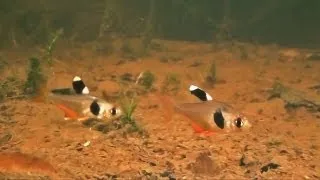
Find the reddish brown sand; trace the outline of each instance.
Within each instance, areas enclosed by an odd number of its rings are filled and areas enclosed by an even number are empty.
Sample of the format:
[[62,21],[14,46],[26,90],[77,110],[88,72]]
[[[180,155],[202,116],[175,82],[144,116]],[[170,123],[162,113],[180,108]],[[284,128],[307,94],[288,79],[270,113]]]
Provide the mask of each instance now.
[[39,174],[46,174],[50,176],[53,176],[56,172],[52,165],[40,159],[27,154],[24,154],[17,152],[13,153],[4,153],[0,154],[0,171],[3,172],[9,172],[24,173],[31,172]]
[[[105,134],[88,128],[78,122],[64,121],[62,112],[52,105],[41,102],[32,102],[25,100],[9,100],[2,104],[0,120],[14,121],[10,123],[0,123],[1,136],[8,132],[13,135],[11,140],[4,144],[0,144],[1,153],[20,152],[24,154],[0,154],[0,171],[7,173],[30,173],[47,175],[55,179],[69,178],[74,179],[106,179],[113,176],[124,178],[133,178],[158,176],[166,179],[175,177],[179,179],[281,179],[320,179],[320,134],[319,115],[313,114],[302,108],[290,113],[284,108],[284,103],[281,99],[267,100],[268,95],[264,90],[271,87],[273,80],[277,79],[294,88],[311,93],[316,93],[307,88],[320,82],[320,62],[295,59],[281,61],[274,59],[271,51],[259,48],[249,52],[250,59],[241,60],[232,50],[212,51],[209,45],[194,43],[173,42],[164,44],[171,52],[181,57],[181,61],[173,62],[160,62],[167,55],[162,52],[153,52],[150,57],[139,59],[137,61],[116,65],[122,58],[117,54],[110,56],[99,56],[90,51],[90,45],[76,48],[57,49],[56,59],[60,61],[55,63],[48,81],[48,88],[69,87],[73,76],[78,75],[82,77],[92,91],[93,95],[102,96],[102,92],[111,93],[119,90],[118,84],[109,79],[113,75],[118,76],[125,73],[130,73],[136,76],[144,70],[151,70],[157,77],[155,86],[159,91],[166,73],[173,72],[178,73],[182,82],[178,94],[171,97],[178,102],[187,102],[198,101],[188,91],[188,85],[194,84],[205,88],[216,99],[229,103],[248,115],[253,126],[249,131],[226,134],[216,134],[210,137],[202,137],[194,134],[189,122],[182,116],[176,115],[171,122],[167,120],[166,108],[159,107],[159,99],[152,93],[139,97],[139,104],[134,116],[150,136],[142,138],[134,134],[124,134],[117,131]],[[17,50],[3,51],[4,56],[11,58],[10,67],[3,72],[3,77],[14,72],[24,77],[27,57],[32,53],[21,52]],[[218,84],[213,88],[206,86],[203,82],[209,64],[212,60],[216,60]],[[264,173],[260,173],[260,168],[270,163],[281,165],[276,169],[272,169]],[[203,63],[196,67],[189,67],[196,61]],[[87,141],[92,141],[88,147],[82,145]]]

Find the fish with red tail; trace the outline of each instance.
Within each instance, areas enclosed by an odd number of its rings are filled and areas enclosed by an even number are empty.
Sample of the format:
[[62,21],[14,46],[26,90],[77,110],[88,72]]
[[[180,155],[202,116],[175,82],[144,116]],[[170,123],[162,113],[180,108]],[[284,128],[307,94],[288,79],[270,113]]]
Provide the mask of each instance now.
[[193,129],[197,133],[208,135],[218,131],[228,132],[237,131],[250,128],[252,126],[247,117],[241,114],[228,104],[214,100],[211,95],[206,92],[202,89],[192,84],[189,88],[190,93],[198,98],[201,102],[187,103],[177,104],[172,102],[167,99],[165,105],[168,110],[169,104],[173,107],[169,109],[173,109],[175,113],[181,114],[185,116],[191,120]]
[[75,76],[72,83],[72,88],[53,89],[48,95],[48,101],[56,105],[59,109],[63,111],[65,115],[65,119],[72,119],[82,121],[86,120],[90,118],[94,118],[104,120],[108,120],[120,117],[122,113],[121,108],[115,105],[97,97],[89,95],[89,89],[82,80],[79,76]]

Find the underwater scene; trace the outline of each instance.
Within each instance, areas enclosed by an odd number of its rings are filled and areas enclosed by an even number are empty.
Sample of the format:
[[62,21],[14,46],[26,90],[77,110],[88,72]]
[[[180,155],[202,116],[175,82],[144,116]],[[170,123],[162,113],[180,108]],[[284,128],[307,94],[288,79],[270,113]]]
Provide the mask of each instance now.
[[320,23],[320,0],[301,1],[205,0],[201,1],[181,0],[68,0],[23,1],[1,0],[0,8],[0,179],[148,179],[152,180],[165,179],[172,180],[187,179],[320,179]]

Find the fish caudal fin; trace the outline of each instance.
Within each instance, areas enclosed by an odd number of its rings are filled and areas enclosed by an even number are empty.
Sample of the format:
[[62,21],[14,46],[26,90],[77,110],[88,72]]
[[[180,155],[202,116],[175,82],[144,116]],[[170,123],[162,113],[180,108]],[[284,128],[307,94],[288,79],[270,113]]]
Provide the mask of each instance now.
[[204,129],[201,125],[198,124],[188,117],[179,111],[179,108],[175,102],[168,96],[157,93],[156,94],[157,97],[160,101],[160,105],[164,112],[164,116],[168,123],[169,122],[174,119],[173,118],[174,114],[177,113],[181,115],[187,119],[191,121],[191,126],[195,133],[199,135],[208,136],[210,136],[214,134],[214,132],[209,130]]
[[88,88],[83,81],[79,76],[75,76],[73,79],[72,85],[74,90],[77,94],[89,94],[89,90]]
[[56,106],[61,110],[64,112],[65,116],[65,118],[70,119],[77,119],[79,117],[78,113],[77,113],[73,110],[66,106],[61,104],[57,104]]
[[195,96],[202,101],[210,101],[212,100],[212,96],[206,92],[202,89],[194,85],[190,85],[189,90],[191,94]]
[[169,122],[173,119],[173,118],[175,111],[175,106],[176,106],[172,99],[168,96],[160,94],[161,93],[156,93],[157,98],[159,99],[160,103],[159,103],[161,107],[163,110],[164,117],[168,123]]
[[77,114],[79,113],[77,113],[68,107],[64,105],[60,104],[57,104],[57,107],[64,112],[64,119],[67,120],[73,120],[84,121],[89,119],[89,117],[83,116],[85,117],[81,117]]

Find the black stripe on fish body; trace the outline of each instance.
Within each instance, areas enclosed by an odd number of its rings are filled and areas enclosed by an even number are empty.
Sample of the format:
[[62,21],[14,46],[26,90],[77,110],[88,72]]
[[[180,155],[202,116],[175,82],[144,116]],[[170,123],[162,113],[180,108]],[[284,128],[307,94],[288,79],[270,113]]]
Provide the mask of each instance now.
[[191,85],[189,88],[190,93],[197,97],[198,98],[202,101],[211,101],[212,99],[212,97],[206,92],[200,88],[194,85]]
[[72,83],[73,88],[77,95],[78,94],[89,94],[89,90],[88,88],[79,76],[75,76]]
[[221,129],[224,129],[225,121],[225,120],[222,114],[221,109],[217,109],[213,116],[215,124]]
[[97,104],[97,100],[95,100],[91,103],[90,108],[91,113],[95,115],[96,116],[98,116],[100,111],[100,107],[98,103]]

